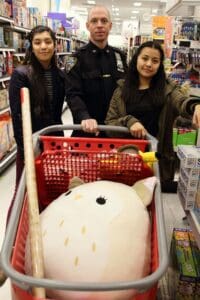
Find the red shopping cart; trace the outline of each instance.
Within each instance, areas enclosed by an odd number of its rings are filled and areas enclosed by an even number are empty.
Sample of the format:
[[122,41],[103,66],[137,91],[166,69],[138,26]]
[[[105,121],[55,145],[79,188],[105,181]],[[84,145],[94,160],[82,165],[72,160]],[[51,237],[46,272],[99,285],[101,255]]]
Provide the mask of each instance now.
[[[40,209],[42,210],[59,195],[68,189],[69,180],[74,176],[78,176],[86,182],[105,179],[121,182],[131,185],[139,179],[145,178],[154,174],[159,178],[157,162],[154,165],[153,171],[142,159],[140,155],[131,155],[116,152],[118,147],[128,144],[132,144],[138,147],[142,151],[155,150],[156,144],[155,140],[106,139],[98,138],[77,138],[65,137],[43,136],[52,131],[68,129],[80,129],[80,125],[73,126],[51,126],[40,131],[36,141],[36,152],[42,143],[42,151],[37,157],[35,161],[37,178]],[[139,294],[133,300],[151,300],[156,299],[157,283],[166,270],[168,263],[168,258],[163,211],[160,194],[160,187],[158,182],[154,195],[154,198],[149,208],[152,222],[151,239],[151,273],[146,277],[133,282],[117,282],[105,284],[86,284],[68,283],[47,279],[38,279],[25,275],[24,266],[25,246],[28,230],[28,224],[27,203],[25,191],[24,176],[23,174],[20,184],[11,216],[10,221],[1,252],[2,266],[6,274],[11,278],[12,300],[38,300],[28,291],[31,286],[42,286],[46,288],[66,289],[75,290],[117,290],[134,288],[138,290]],[[115,127],[114,130],[124,130],[124,128],[119,127]],[[100,129],[108,129],[108,127],[100,126]]]

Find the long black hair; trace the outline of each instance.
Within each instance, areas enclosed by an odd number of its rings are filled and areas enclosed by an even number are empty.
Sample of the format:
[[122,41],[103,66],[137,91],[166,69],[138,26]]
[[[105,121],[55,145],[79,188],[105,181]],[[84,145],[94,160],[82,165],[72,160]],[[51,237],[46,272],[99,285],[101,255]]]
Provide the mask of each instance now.
[[160,65],[157,72],[153,77],[151,80],[150,85],[150,94],[152,98],[155,105],[160,105],[163,103],[164,97],[164,89],[166,78],[163,61],[164,63],[164,52],[161,46],[158,42],[150,41],[146,41],[148,42],[143,43],[136,51],[131,60],[126,74],[125,81],[122,91],[122,98],[123,98],[125,102],[133,102],[135,98],[135,92],[139,87],[139,73],[137,69],[137,63],[138,57],[143,49],[147,47],[150,48],[156,49],[159,51],[160,55]]
[[[36,57],[33,51],[32,46],[33,39],[35,35],[39,33],[48,32],[53,40],[54,46],[56,45],[56,37],[54,32],[47,26],[41,25],[34,27],[28,35],[27,38],[29,42],[29,45],[26,51],[25,59],[23,64],[28,66],[28,75],[30,82],[31,109],[35,116],[46,117],[48,116],[49,112],[48,96],[44,80],[44,70],[42,66]],[[55,52],[52,57],[50,62],[51,68],[56,67],[57,62]]]

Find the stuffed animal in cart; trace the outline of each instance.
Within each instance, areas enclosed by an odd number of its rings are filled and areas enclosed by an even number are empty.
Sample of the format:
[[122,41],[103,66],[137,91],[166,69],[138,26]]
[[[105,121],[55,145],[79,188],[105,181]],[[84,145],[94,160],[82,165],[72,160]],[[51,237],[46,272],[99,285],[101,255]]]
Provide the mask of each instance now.
[[[149,214],[146,206],[151,202],[156,181],[156,177],[151,177],[136,182],[133,187],[120,183],[108,181],[98,181],[87,183],[80,182],[77,178],[71,181],[70,189],[56,200],[51,203],[41,214],[41,221],[43,240],[44,261],[45,269],[45,276],[49,278],[62,280],[68,282],[100,282],[127,281],[139,279],[148,275],[150,271],[151,253],[151,224]],[[116,291],[84,292],[53,290],[47,290],[47,296],[59,300],[125,300],[132,299],[136,291],[132,290]],[[26,247],[26,261],[25,265],[26,273],[30,274],[30,259],[28,247]]]

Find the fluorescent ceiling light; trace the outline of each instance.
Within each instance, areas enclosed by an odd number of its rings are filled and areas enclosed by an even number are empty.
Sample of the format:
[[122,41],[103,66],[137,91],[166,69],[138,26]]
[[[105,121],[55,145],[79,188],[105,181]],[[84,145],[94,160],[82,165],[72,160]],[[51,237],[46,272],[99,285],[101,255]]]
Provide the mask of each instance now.
[[133,5],[138,7],[142,5],[142,3],[140,2],[134,2]]
[[90,4],[96,4],[96,1],[94,0],[87,0],[87,3]]
[[113,7],[112,10],[115,11],[119,11],[119,8],[117,7]]
[[140,12],[137,10],[132,10],[132,13],[137,14]]

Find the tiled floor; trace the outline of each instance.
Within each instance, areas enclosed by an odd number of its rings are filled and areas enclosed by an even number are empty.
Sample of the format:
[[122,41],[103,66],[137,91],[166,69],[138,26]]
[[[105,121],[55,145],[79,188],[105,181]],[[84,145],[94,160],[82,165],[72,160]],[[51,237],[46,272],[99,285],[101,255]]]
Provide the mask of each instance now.
[[[6,217],[8,208],[13,194],[14,189],[15,173],[15,164],[12,164],[0,177],[0,190],[1,194],[0,201],[0,248],[3,241],[5,230]],[[184,211],[183,211],[176,194],[162,194],[162,199],[164,206],[164,213],[166,225],[166,230],[168,245],[170,245],[171,236],[173,227],[180,227],[184,228],[186,226],[182,219],[184,215]],[[5,300],[11,300],[10,287],[10,282],[8,279],[5,284],[0,288],[0,299]],[[67,110],[65,114],[64,121],[66,122],[71,123],[71,116]],[[168,298],[161,297],[158,298],[163,300]]]

